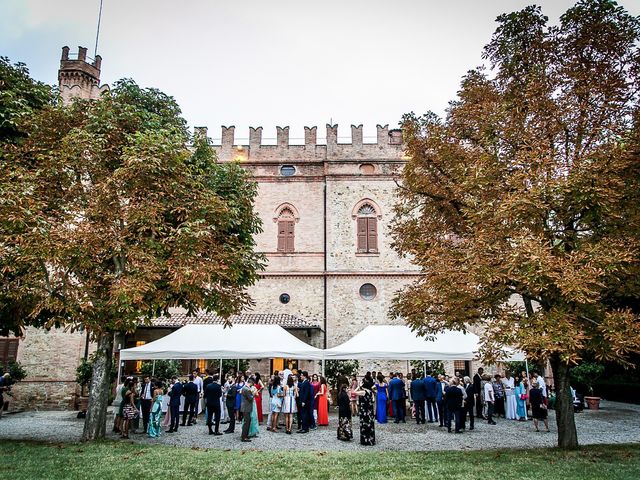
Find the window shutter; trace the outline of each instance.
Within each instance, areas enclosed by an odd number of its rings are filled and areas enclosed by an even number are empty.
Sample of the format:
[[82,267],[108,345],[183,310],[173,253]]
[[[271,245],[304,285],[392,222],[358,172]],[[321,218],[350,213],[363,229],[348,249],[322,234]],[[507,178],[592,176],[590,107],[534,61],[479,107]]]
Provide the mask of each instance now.
[[369,252],[377,252],[378,249],[377,244],[377,218],[367,218],[368,224],[368,235],[367,246]]
[[363,217],[359,217],[357,220],[357,252],[367,252],[367,218]]
[[294,252],[294,237],[295,239],[294,231],[295,233],[294,226],[295,222],[293,221],[287,221],[286,224],[286,252]]
[[286,228],[285,223],[287,223],[283,221],[279,221],[278,224],[278,228],[277,251],[280,252],[285,252],[286,250]]
[[19,339],[15,338],[4,338],[0,340],[0,365],[7,369],[8,362],[17,360],[17,356],[19,343]]

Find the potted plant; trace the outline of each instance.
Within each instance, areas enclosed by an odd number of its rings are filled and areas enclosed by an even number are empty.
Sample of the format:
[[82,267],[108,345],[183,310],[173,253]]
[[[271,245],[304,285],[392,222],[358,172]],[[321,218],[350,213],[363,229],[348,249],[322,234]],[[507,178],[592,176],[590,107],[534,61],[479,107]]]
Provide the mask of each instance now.
[[604,374],[604,366],[600,364],[589,362],[585,362],[571,369],[570,372],[571,379],[578,384],[586,387],[587,395],[584,397],[589,409],[595,410],[599,409],[601,397],[593,396],[593,386],[598,379]]
[[[6,387],[5,394],[9,397],[13,396],[10,390],[13,385],[18,382],[22,380],[27,376],[27,372],[25,368],[18,362],[14,361],[9,361],[7,365],[7,373],[9,373],[9,383]],[[0,408],[7,412],[9,405],[9,401],[5,400],[3,405],[0,405]]]
[[338,383],[341,378],[344,383],[345,380],[348,386],[350,382],[350,377],[358,372],[359,368],[359,364],[358,360],[328,360],[325,364],[325,377],[330,388],[329,394],[331,401],[331,405],[337,405]]
[[88,409],[88,403],[89,399],[88,394],[88,388],[85,395],[85,389],[91,380],[92,374],[92,363],[90,359],[83,358],[78,366],[76,370],[76,383],[78,383],[80,387],[80,393],[77,400],[77,407],[79,411],[78,418],[84,418]]

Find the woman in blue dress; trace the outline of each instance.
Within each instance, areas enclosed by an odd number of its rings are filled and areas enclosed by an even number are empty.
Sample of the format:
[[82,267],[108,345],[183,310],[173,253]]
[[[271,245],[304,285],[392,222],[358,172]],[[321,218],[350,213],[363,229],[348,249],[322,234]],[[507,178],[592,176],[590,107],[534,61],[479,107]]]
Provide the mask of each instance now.
[[527,414],[528,388],[528,382],[525,377],[515,388],[516,406],[516,419],[522,421],[527,420]]
[[257,409],[257,403],[256,398],[258,398],[258,390],[255,386],[251,389],[254,396],[253,408],[251,414],[251,422],[249,428],[248,436],[251,438],[257,436],[259,432],[258,416]]
[[378,373],[377,382],[374,387],[376,392],[376,418],[379,423],[387,423],[387,403],[388,397],[387,393],[388,385],[384,380],[384,376],[380,373]]
[[156,382],[154,391],[153,392],[153,400],[151,408],[149,422],[147,432],[149,437],[156,438],[160,436],[161,428],[160,421],[162,413],[163,391],[161,382]]
[[241,395],[241,391],[244,386],[245,382],[245,378],[243,374],[239,374],[236,379],[236,383],[237,391],[235,403],[235,410],[237,413],[237,419],[238,421],[242,420],[242,413],[240,410],[242,396]]

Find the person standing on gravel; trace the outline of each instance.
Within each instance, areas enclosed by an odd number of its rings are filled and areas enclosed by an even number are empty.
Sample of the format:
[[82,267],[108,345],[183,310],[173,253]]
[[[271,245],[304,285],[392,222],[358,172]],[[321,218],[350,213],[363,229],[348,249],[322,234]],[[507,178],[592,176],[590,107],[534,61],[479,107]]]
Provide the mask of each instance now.
[[493,419],[494,407],[495,399],[493,386],[490,380],[490,375],[484,375],[482,379],[486,381],[484,388],[484,399],[487,406],[487,416],[488,424],[492,425],[496,425],[496,423]]

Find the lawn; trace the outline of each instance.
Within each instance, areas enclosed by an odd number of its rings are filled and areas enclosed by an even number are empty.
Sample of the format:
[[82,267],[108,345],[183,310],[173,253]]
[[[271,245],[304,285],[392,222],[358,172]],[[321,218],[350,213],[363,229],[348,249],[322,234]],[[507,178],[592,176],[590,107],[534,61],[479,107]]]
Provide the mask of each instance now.
[[90,444],[53,444],[2,440],[0,444],[0,478],[13,480],[62,479],[188,478],[261,479],[383,479],[387,480],[436,478],[440,480],[451,479],[483,479],[496,477],[538,480],[545,479],[640,479],[640,445],[620,445],[590,446],[568,452],[552,449],[459,452],[355,453],[229,451],[179,448],[163,446],[152,447],[131,443],[106,441]]

